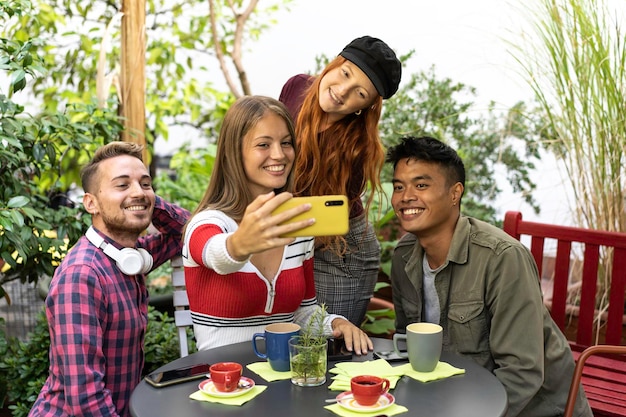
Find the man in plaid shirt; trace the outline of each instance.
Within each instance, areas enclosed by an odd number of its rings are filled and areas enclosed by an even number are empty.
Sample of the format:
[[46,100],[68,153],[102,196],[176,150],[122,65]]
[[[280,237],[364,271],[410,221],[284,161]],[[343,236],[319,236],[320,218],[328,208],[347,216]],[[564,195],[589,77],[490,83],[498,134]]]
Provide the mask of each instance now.
[[[155,196],[150,175],[142,160],[142,146],[127,142],[113,142],[98,149],[90,163],[82,171],[81,178],[84,191],[83,203],[86,211],[92,215],[92,226],[67,255],[55,272],[46,301],[46,311],[51,340],[49,376],[30,412],[29,416],[130,416],[129,401],[132,390],[140,381],[144,361],[143,344],[147,321],[148,294],[144,279],[146,273],[181,253],[183,227],[190,213]],[[159,232],[141,236],[151,223]]]

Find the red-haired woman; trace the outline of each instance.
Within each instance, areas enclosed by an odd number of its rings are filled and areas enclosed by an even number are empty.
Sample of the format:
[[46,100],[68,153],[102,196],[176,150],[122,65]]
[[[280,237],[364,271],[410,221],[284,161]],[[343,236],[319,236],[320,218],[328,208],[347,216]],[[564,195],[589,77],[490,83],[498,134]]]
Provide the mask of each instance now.
[[380,190],[380,175],[385,156],[379,136],[378,127],[382,106],[382,100],[390,97],[397,91],[401,77],[401,64],[393,51],[385,42],[371,36],[364,36],[351,41],[332,62],[316,77],[300,74],[289,79],[282,89],[279,100],[287,106],[296,121],[296,136],[299,149],[295,166],[295,190],[297,195],[319,195],[340,194],[347,195],[350,203],[350,231],[344,236],[317,238],[314,264],[316,289],[318,301],[326,305],[329,312],[342,315],[359,327],[362,322],[378,276],[380,253],[380,247],[367,215],[373,193],[363,205],[362,196],[368,185],[374,190]]

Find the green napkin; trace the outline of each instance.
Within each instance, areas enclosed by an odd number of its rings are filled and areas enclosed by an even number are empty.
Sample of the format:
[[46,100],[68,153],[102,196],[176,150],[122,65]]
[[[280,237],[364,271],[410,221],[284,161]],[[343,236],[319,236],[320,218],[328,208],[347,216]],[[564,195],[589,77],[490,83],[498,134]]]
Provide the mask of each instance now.
[[421,382],[427,382],[445,378],[455,375],[464,374],[466,370],[459,368],[457,368],[445,362],[440,361],[432,372],[419,372],[412,369],[410,363],[397,367],[398,369],[403,371],[403,374],[408,376]]
[[382,414],[384,415],[391,416],[407,412],[408,410],[406,407],[394,404],[389,407],[379,411],[373,412],[358,412],[349,410],[344,408],[338,404],[334,404],[323,407],[338,415],[344,417],[373,417],[378,416]]
[[393,367],[385,359],[378,359],[378,360],[359,362],[341,362],[336,364],[329,372],[340,375],[350,376],[351,377],[359,375],[373,375],[383,377],[401,376],[404,374],[404,370],[400,369],[402,367]]
[[289,379],[291,378],[291,372],[289,371],[281,372],[273,370],[270,365],[266,360],[261,362],[252,363],[247,365],[247,368],[260,376],[264,379],[269,382],[280,380]]
[[350,384],[350,379],[355,376],[360,375],[373,375],[383,378],[387,378],[390,382],[390,389],[394,389],[397,382],[403,374],[405,370],[398,369],[401,367],[392,367],[384,358],[372,361],[356,362],[341,362],[336,364],[329,372],[337,375],[332,377],[333,381],[329,386],[329,390],[348,391],[351,389]]
[[189,398],[200,401],[204,401],[209,402],[240,406],[244,404],[254,398],[265,390],[267,386],[256,385],[249,390],[250,391],[239,396],[231,397],[217,397],[211,396],[199,390],[191,394]]

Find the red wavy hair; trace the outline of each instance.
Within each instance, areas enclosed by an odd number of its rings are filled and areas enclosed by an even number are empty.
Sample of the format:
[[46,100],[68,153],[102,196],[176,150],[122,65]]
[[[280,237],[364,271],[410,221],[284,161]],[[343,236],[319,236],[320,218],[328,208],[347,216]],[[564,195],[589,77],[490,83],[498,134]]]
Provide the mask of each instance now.
[[[326,115],[319,105],[319,86],[322,78],[330,71],[341,66],[346,60],[343,56],[339,56],[330,62],[307,90],[296,123],[296,135],[298,147],[294,171],[294,182],[297,195],[318,195],[341,194],[350,196],[350,208],[354,205],[369,185],[373,192],[369,194],[364,210],[367,216],[375,192],[381,192],[380,174],[384,164],[385,152],[379,136],[378,125],[382,109],[382,98],[379,94],[370,105],[363,109],[360,115],[352,114],[346,116],[322,131]],[[345,238],[341,236],[318,237],[318,244],[342,254],[346,252]]]

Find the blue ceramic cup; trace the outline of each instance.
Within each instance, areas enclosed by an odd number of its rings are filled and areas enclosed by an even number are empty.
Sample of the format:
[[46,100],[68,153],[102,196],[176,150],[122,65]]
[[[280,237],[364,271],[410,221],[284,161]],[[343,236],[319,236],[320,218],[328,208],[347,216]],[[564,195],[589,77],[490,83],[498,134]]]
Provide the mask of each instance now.
[[[288,342],[291,337],[299,335],[300,326],[294,323],[274,323],[266,326],[264,333],[254,333],[252,340],[253,350],[257,356],[263,359],[267,359],[271,367],[274,371],[285,372],[290,370],[290,362]],[[257,346],[257,339],[265,338],[265,353],[260,352]]]

